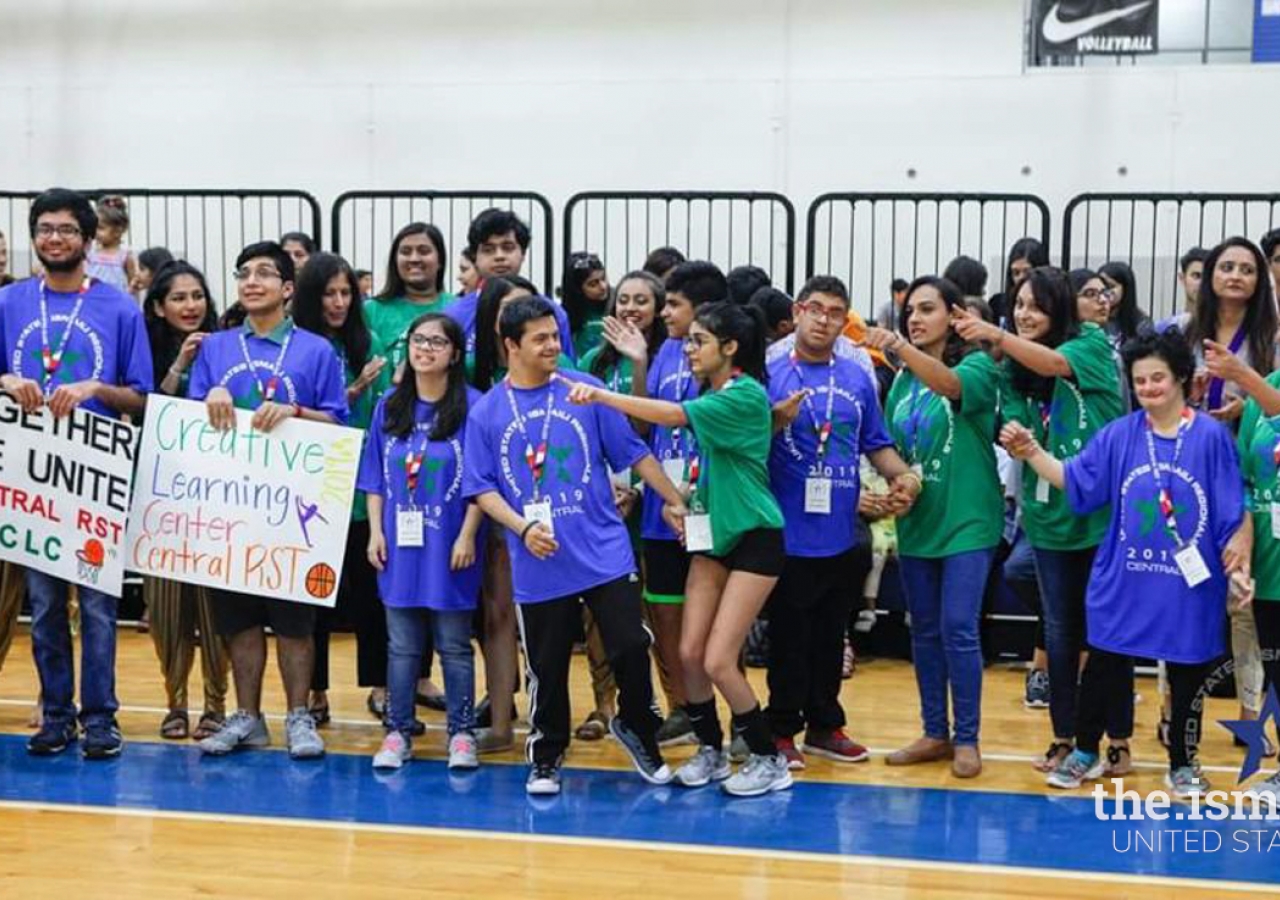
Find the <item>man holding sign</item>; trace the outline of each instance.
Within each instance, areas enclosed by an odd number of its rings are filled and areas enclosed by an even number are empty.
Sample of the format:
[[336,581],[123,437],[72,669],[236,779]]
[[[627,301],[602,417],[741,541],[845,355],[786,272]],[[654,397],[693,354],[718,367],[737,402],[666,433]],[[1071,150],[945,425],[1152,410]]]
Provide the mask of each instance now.
[[[265,434],[293,416],[319,422],[344,424],[349,415],[340,361],[326,339],[297,328],[283,309],[294,288],[294,263],[288,254],[274,241],[248,245],[237,258],[235,272],[239,301],[248,315],[243,326],[207,336],[202,344],[191,376],[188,398],[206,403],[210,425],[226,432],[236,427],[235,408],[253,410],[252,428]],[[239,709],[218,733],[199,743],[203,752],[220,756],[241,747],[265,747],[271,742],[260,707],[266,656],[265,626],[270,625],[277,639],[277,650],[288,707],[286,726],[289,753],[295,758],[316,758],[324,754],[324,745],[306,708],[314,658],[315,606],[211,588],[214,622],[228,643]],[[309,522],[317,511],[310,508],[299,512]]]
[[[29,218],[31,242],[44,274],[0,290],[0,388],[30,414],[45,406],[54,417],[68,417],[77,407],[115,420],[122,413],[139,414],[153,382],[151,356],[141,311],[132,298],[86,274],[86,248],[97,231],[98,219],[87,198],[69,190],[51,189],[32,202]],[[32,646],[42,688],[43,725],[27,744],[32,755],[59,754],[77,739],[73,651],[67,611],[68,582],[30,567],[25,580],[32,607]],[[118,756],[124,743],[116,721],[115,670],[117,597],[83,585],[79,589],[82,629],[81,723],[85,733],[83,753],[89,760]]]

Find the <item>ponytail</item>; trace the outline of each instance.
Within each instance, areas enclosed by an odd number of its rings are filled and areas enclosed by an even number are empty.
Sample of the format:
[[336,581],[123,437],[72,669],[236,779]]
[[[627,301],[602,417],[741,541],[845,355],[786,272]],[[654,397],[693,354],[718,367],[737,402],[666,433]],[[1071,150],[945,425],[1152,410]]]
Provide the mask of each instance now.
[[764,313],[759,307],[728,302],[714,302],[699,306],[694,320],[722,342],[733,341],[737,342],[737,349],[732,359],[733,365],[762,384],[766,383],[765,358],[767,327]]

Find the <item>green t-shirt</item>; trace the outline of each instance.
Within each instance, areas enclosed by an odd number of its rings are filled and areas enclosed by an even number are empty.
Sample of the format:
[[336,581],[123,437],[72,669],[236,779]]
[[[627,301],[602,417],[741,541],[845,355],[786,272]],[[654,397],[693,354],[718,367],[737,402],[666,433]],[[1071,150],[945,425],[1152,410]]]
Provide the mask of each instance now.
[[603,309],[589,313],[581,328],[573,334],[573,340],[576,358],[581,360],[591,351],[602,345],[603,337]]
[[[1084,324],[1081,334],[1056,348],[1068,361],[1074,374],[1068,378],[1056,378],[1048,406],[1012,390],[1011,365],[1005,363],[1001,413],[1004,421],[1016,421],[1030,429],[1045,449],[1062,462],[1077,455],[1092,436],[1106,424],[1125,413],[1113,351],[1104,331],[1093,323]],[[1107,532],[1111,511],[1108,504],[1087,517],[1073,514],[1062,490],[1043,484],[1030,466],[1023,466],[1021,507],[1023,524],[1030,546],[1050,550],[1076,550],[1096,546]]]
[[905,556],[939,558],[998,545],[1004,525],[1004,497],[997,473],[994,445],[999,369],[985,352],[971,352],[953,370],[961,382],[961,397],[953,402],[932,392],[908,369],[903,368],[894,381],[885,405],[890,434],[907,463],[921,466],[922,490],[911,510],[897,521],[900,553]]
[[[625,357],[620,357],[615,365],[605,369],[602,375],[598,376],[610,390],[625,394],[630,394],[632,390],[633,364],[631,360]],[[579,357],[578,370],[590,374],[594,374],[593,369],[596,360],[603,351],[606,344],[602,343],[590,350],[584,355]]]
[[[1244,407],[1237,445],[1254,526],[1254,537],[1251,573],[1256,582],[1256,596],[1258,600],[1280,602],[1280,541],[1273,537],[1271,503],[1280,501],[1280,484],[1276,456],[1280,441],[1280,416],[1267,418],[1256,401],[1250,398]],[[1280,370],[1267,377],[1267,384],[1280,389]]]
[[391,385],[395,371],[404,363],[407,355],[406,333],[409,326],[418,316],[431,312],[443,312],[446,306],[454,301],[454,294],[442,291],[434,302],[426,303],[416,303],[402,297],[385,300],[371,298],[364,303],[364,315],[376,345],[382,348],[381,353],[387,361],[373,387],[375,397],[381,396]]
[[698,443],[700,468],[693,503],[700,503],[710,515],[713,542],[712,555],[722,557],[731,552],[745,533],[760,528],[782,529],[784,523],[780,508],[770,489],[767,464],[772,441],[772,412],[767,394],[759,382],[749,376],[737,376],[719,390],[708,392],[682,405]]

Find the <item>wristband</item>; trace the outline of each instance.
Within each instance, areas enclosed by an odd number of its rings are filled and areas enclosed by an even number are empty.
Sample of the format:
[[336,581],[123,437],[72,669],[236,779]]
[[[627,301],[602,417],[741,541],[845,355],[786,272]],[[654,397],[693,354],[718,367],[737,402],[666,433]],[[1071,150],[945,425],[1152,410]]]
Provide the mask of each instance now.
[[520,537],[521,542],[524,543],[528,533],[534,526],[538,524],[537,520],[533,520],[528,522],[521,532]]
[[298,404],[291,404],[292,413],[293,417],[298,418],[302,418],[302,407]]

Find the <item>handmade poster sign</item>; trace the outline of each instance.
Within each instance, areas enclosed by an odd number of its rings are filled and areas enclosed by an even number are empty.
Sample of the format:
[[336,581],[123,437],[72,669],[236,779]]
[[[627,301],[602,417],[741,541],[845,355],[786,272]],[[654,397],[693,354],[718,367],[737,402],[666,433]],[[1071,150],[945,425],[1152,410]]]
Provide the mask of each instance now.
[[0,558],[117,597],[121,596],[125,557],[126,521],[139,432],[135,426],[76,408],[66,417],[55,418],[46,406],[26,414],[8,395],[0,395]]
[[148,400],[127,541],[129,568],[146,574],[249,594],[333,607],[341,573],[363,434],[359,430],[290,418],[267,434],[251,428],[251,412],[236,410],[236,428],[222,433],[210,426],[204,404],[152,394]]

